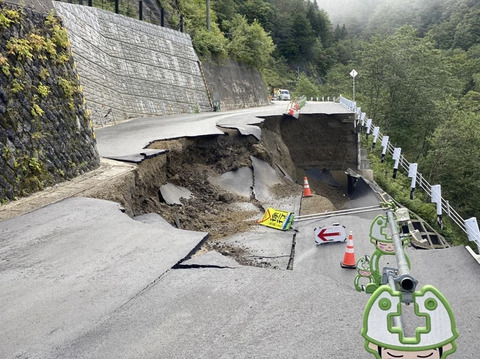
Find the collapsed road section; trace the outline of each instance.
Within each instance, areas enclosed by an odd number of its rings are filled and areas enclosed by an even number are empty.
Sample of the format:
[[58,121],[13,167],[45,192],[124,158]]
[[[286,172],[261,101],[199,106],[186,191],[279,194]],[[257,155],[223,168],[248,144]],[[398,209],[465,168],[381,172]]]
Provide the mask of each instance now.
[[[253,253],[241,244],[241,234],[249,231],[257,222],[268,207],[276,207],[299,215],[301,205],[303,213],[314,213],[341,209],[348,199],[346,169],[357,166],[357,137],[353,123],[353,114],[303,114],[297,119],[285,115],[264,116],[257,124],[261,131],[261,136],[244,135],[240,129],[218,126],[217,133],[191,137],[180,137],[153,141],[142,151],[157,154],[139,161],[134,183],[130,185],[123,183],[117,191],[111,186],[92,195],[97,197],[119,201],[131,217],[154,212],[174,226],[182,229],[209,232],[209,237],[202,250],[215,249],[221,253],[236,258],[239,263],[258,266],[288,267],[271,260],[266,260],[267,254]],[[314,195],[302,203],[303,179],[307,175]],[[277,257],[290,259],[290,242],[287,253],[280,252]],[[293,234],[281,233],[290,238]],[[124,161],[126,157],[116,157]],[[229,241],[219,241],[228,237]]]

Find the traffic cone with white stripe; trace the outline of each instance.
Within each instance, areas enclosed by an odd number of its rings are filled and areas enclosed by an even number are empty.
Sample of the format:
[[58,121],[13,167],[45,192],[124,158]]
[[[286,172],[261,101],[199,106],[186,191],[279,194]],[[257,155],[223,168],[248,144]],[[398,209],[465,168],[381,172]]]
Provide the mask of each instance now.
[[344,268],[354,269],[356,268],[356,264],[354,251],[353,236],[352,232],[350,231],[347,242],[347,246],[345,252],[343,262],[340,263],[341,267]]
[[307,177],[305,175],[304,180],[304,188],[303,197],[311,197],[312,195],[311,191],[309,186]]

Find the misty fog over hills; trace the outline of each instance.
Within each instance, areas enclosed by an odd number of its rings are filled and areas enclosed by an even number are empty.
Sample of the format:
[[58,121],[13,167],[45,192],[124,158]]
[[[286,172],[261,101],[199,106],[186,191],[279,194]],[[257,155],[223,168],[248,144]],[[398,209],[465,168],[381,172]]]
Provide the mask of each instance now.
[[337,0],[333,1],[329,0],[316,0],[319,7],[327,12],[331,21],[334,26],[345,24],[351,34],[366,30],[367,33],[372,33],[377,31],[384,32],[392,32],[396,28],[400,27],[406,24],[410,24],[420,28],[427,26],[437,20],[444,19],[449,16],[452,5],[458,5],[462,3],[468,3],[468,0]]

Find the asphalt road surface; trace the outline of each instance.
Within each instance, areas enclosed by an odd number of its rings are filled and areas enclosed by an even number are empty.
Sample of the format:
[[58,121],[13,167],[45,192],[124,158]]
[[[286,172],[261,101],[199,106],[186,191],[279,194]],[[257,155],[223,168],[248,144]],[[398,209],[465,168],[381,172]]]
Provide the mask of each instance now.
[[[276,269],[244,266],[214,251],[184,261],[206,238],[207,233],[178,230],[161,221],[134,220],[122,212],[117,203],[86,198],[68,198],[32,212],[0,222],[0,358],[339,358],[373,358],[366,351],[361,333],[364,308],[369,296],[355,290],[353,281],[357,271],[340,267],[346,250],[345,242],[316,245],[313,229],[338,223],[353,233],[356,259],[375,250],[369,239],[369,229],[374,217],[381,212],[369,212],[294,222],[294,229],[284,232],[260,226],[224,241],[240,240],[253,251],[276,260]],[[407,250],[412,265],[411,272],[421,286],[431,284],[441,291],[452,306],[458,330],[457,352],[450,357],[465,359],[478,359],[480,324],[480,267],[463,246],[439,250]],[[120,151],[106,132],[99,131],[98,142],[103,156],[122,156],[137,153],[153,139],[132,132],[132,126],[140,126],[132,122],[108,131],[126,131],[131,144]],[[352,208],[379,203],[373,191],[365,189],[347,203],[347,207]],[[292,197],[290,207],[297,215],[303,198]],[[286,270],[294,238],[295,246],[292,270]],[[141,129],[151,134],[161,130],[147,121],[148,127]],[[172,137],[179,134],[174,129],[175,119],[169,118]],[[212,131],[203,121],[196,121],[203,131]],[[223,120],[237,116],[233,113],[222,113]],[[246,119],[247,128],[256,119]],[[180,133],[187,125],[178,123]],[[264,198],[268,202],[275,203],[275,198]],[[395,265],[393,256],[388,264]]]

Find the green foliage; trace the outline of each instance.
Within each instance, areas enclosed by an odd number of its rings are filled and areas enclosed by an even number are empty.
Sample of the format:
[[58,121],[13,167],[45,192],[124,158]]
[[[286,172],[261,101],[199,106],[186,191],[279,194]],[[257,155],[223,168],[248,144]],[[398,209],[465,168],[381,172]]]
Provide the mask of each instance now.
[[52,52],[52,45],[59,49],[69,49],[70,45],[67,32],[65,28],[61,26],[58,19],[54,14],[53,9],[46,18],[45,23],[52,33],[51,38],[52,44],[50,44],[46,47]]
[[438,115],[439,109],[433,101],[444,101],[449,95],[458,94],[459,83],[452,74],[447,59],[434,45],[430,38],[419,38],[412,27],[403,27],[391,36],[376,36],[369,42],[364,44],[364,50],[361,55],[362,61],[361,67],[357,69],[359,73],[358,80],[363,80],[358,89],[366,97],[366,106],[362,106],[374,121],[390,134],[393,142],[401,144],[402,148],[416,160],[428,151],[428,144],[426,139],[438,124]]
[[[370,153],[369,158],[370,164],[375,174],[375,180],[378,185],[400,204],[407,208],[425,221],[448,241],[451,245],[459,245],[469,243],[465,235],[448,217],[443,219],[443,229],[439,229],[436,223],[436,208],[434,204],[430,203],[430,199],[428,195],[419,189],[416,190],[414,199],[410,200],[410,179],[399,170],[395,179],[393,179],[393,161],[387,160],[382,164],[377,153]],[[370,146],[365,143],[361,143],[365,148]]]
[[49,87],[42,84],[39,84],[37,87],[37,91],[40,96],[45,97],[43,98],[47,97],[50,92],[50,88]]
[[64,93],[67,98],[71,98],[77,90],[77,88],[76,84],[72,84],[72,82],[62,77],[59,77],[58,79],[58,83],[59,85],[62,89]]
[[33,103],[31,108],[30,112],[33,117],[41,117],[44,113],[43,109],[36,103]]
[[480,198],[480,154],[478,150],[480,146],[480,94],[471,92],[467,100],[458,102],[451,99],[442,115],[444,118],[434,132],[430,139],[431,148],[423,164],[429,173],[429,181],[442,184],[442,191],[452,202],[461,213],[480,217],[480,209],[478,205]]
[[58,55],[55,59],[55,61],[59,64],[63,64],[67,63],[70,59],[70,54],[64,51],[63,51],[58,54]]
[[32,60],[33,56],[32,52],[33,49],[28,39],[12,38],[6,43],[7,54],[16,56],[19,61],[26,59]]
[[9,28],[12,23],[16,23],[20,20],[21,16],[21,12],[11,9],[4,9],[0,10],[0,28]]
[[5,58],[0,52],[0,67],[3,73],[7,76],[11,75],[10,74],[10,65],[7,58]]
[[11,90],[13,93],[17,93],[24,90],[24,85],[19,82],[15,79],[12,81]]
[[231,21],[227,25],[231,33],[231,40],[228,46],[228,51],[233,58],[244,63],[260,69],[266,66],[274,49],[274,45],[272,40],[257,21],[254,21],[250,26],[244,16],[237,16]]
[[311,97],[315,98],[320,95],[319,94],[319,90],[317,86],[304,74],[301,74],[298,79],[297,82],[294,92],[295,97],[299,97],[304,96],[308,99],[312,98]]
[[289,69],[289,67],[284,58],[277,58],[271,57],[267,66],[262,69],[261,70],[265,83],[272,88],[292,88],[295,86],[296,78],[295,73]]
[[215,31],[209,31],[205,29],[200,29],[196,31],[195,36],[192,40],[193,45],[199,58],[203,59],[207,59],[212,57],[216,59],[222,59],[227,58],[227,41],[222,35]]
[[352,79],[349,74],[351,70],[351,67],[340,63],[337,63],[329,70],[325,78],[324,84],[319,87],[320,92],[319,95],[322,96],[335,96],[341,94],[349,99],[353,98],[352,89]]
[[27,35],[26,39],[29,43],[31,47],[33,52],[35,52],[38,57],[44,60],[48,57],[42,54],[45,52],[49,57],[55,57],[57,54],[56,50],[56,46],[52,39],[33,33]]
[[17,67],[17,66],[12,68],[14,77],[18,78],[22,76],[23,74],[23,69],[21,67]]
[[42,69],[39,74],[39,78],[43,81],[47,79],[50,75],[50,74],[47,68],[42,68]]

